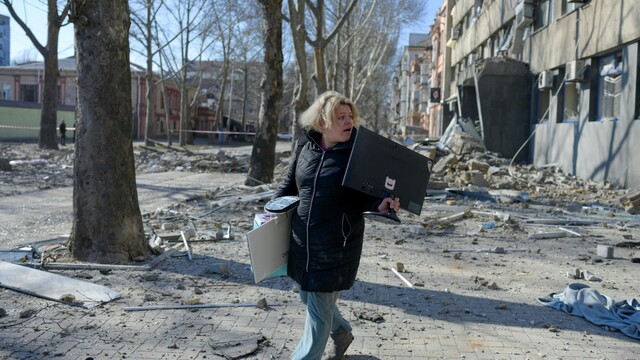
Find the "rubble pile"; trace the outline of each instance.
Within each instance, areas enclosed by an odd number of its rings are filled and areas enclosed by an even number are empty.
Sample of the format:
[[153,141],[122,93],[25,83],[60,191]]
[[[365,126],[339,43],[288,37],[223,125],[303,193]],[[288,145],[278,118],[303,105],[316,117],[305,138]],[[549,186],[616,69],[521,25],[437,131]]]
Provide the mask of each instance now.
[[[467,149],[461,156],[430,143],[415,143],[411,148],[434,160],[429,185],[430,193],[435,190],[456,189],[469,193],[496,195],[503,190],[519,192],[523,200],[548,204],[567,204],[611,208],[621,208],[625,200],[629,212],[637,211],[635,197],[627,190],[619,188],[609,183],[584,180],[563,172],[562,168],[552,165],[541,168],[531,165],[515,164],[495,153],[482,150],[480,145],[467,141],[468,146],[454,146],[459,150]],[[40,150],[36,144],[6,144],[0,144],[0,196],[10,196],[39,190],[73,185],[73,146],[63,147],[59,150]],[[159,146],[152,148],[142,146],[134,149],[136,173],[148,173],[172,171],[199,172],[247,173],[249,168],[250,155],[245,153],[231,154],[208,147],[192,150],[180,147]],[[277,154],[274,184],[281,180],[288,166],[290,152]],[[498,201],[513,201],[513,196],[497,196]]]
[[9,196],[52,188],[72,186],[73,182],[73,148],[68,147],[57,150],[40,150],[36,144],[14,144],[0,143],[0,196]]
[[[427,338],[447,351],[452,334],[465,341],[486,338],[486,350],[508,356],[508,348],[519,348],[513,357],[521,358],[523,348],[544,358],[559,354],[545,342],[561,338],[566,350],[577,353],[586,350],[603,358],[606,351],[627,351],[628,340],[608,334],[610,330],[562,316],[545,308],[537,301],[573,282],[593,287],[615,299],[635,297],[639,289],[635,276],[640,258],[640,221],[630,210],[638,210],[640,192],[619,189],[609,184],[582,180],[566,174],[554,165],[542,168],[518,164],[475,146],[458,153],[427,144],[418,144],[413,148],[434,160],[425,206],[420,216],[401,211],[402,224],[394,225],[368,220],[359,274],[353,289],[341,294],[341,308],[363,338],[371,338],[371,343],[352,347],[353,355],[367,356],[371,349],[388,349],[398,345],[398,339]],[[66,276],[68,281],[95,283],[122,294],[122,298],[82,312],[67,310],[79,297],[48,297],[58,303],[1,289],[6,295],[0,297],[0,317],[19,325],[28,317],[30,322],[14,329],[21,334],[60,332],[61,325],[49,319],[68,319],[70,335],[82,339],[84,357],[107,348],[110,357],[135,357],[150,343],[158,357],[180,357],[182,349],[195,349],[207,357],[238,358],[258,353],[265,358],[286,358],[299,338],[305,311],[299,300],[298,288],[288,277],[274,277],[255,284],[246,234],[256,226],[255,215],[261,213],[288,168],[291,152],[278,152],[273,183],[252,187],[241,185],[239,180],[222,183],[225,173],[208,174],[205,181],[215,184],[205,191],[143,210],[142,218],[154,256],[124,265],[81,263],[70,258],[64,242],[68,236],[0,252],[8,261],[31,265]],[[141,146],[134,151],[138,174],[156,171],[185,171],[176,177],[180,188],[194,189],[193,177],[188,172],[240,171],[249,161],[249,155],[233,149],[150,149]],[[13,145],[0,153],[0,158],[29,160],[47,157],[50,164],[72,164],[73,154],[66,149],[47,155],[35,145]],[[43,168],[26,162],[23,169],[0,171],[0,180],[17,175],[37,186]],[[56,337],[34,350],[34,359],[68,351],[69,338]],[[23,350],[32,341],[30,336],[17,336],[13,348]],[[23,226],[46,231],[43,225],[26,219]],[[100,329],[94,336],[85,336],[84,326]],[[136,337],[135,350],[127,344],[123,337]],[[606,209],[607,215],[589,213],[591,208]],[[7,237],[17,237],[16,232],[3,230]],[[63,222],[70,214],[58,211]],[[498,346],[505,339],[510,343],[506,347]]]
[[[433,166],[429,185],[429,189],[442,190],[453,188],[480,194],[497,195],[502,194],[501,190],[507,190],[513,194],[520,192],[520,197],[525,201],[544,203],[548,205],[563,204],[579,204],[585,206],[620,208],[620,200],[628,191],[607,182],[600,182],[585,180],[563,172],[562,168],[552,165],[541,168],[528,164],[511,164],[510,159],[503,158],[498,154],[487,151],[476,151],[459,155],[447,152],[432,146],[417,145],[413,149],[436,161]],[[497,196],[496,201],[513,201],[513,196]]]
[[241,173],[248,172],[250,156],[246,155],[232,156],[227,154],[222,150],[215,153],[209,150],[197,151],[185,151],[180,149],[170,148],[160,148],[161,150],[152,149],[144,147],[136,150],[134,154],[137,172],[146,173],[172,171],[209,172],[224,172]]
[[[45,150],[39,149],[37,144],[0,143],[0,196],[12,196],[44,189],[73,186],[73,169],[74,149],[73,145],[64,146],[57,150]],[[190,151],[183,148],[158,146],[157,148],[135,147],[134,152],[135,167],[137,173],[148,173],[172,171],[205,172],[247,173],[249,168],[250,155],[245,154],[229,155],[225,151],[208,148],[194,151]]]

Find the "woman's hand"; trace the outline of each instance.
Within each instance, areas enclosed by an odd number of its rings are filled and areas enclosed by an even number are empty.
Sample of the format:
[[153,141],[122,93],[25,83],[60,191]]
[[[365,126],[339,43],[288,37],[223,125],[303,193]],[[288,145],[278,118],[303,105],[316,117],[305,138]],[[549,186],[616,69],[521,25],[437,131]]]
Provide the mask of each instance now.
[[400,207],[400,203],[399,198],[395,198],[387,197],[388,198],[384,198],[378,207],[378,211],[381,213],[386,213],[390,211],[388,210],[392,210],[396,212],[399,211]]

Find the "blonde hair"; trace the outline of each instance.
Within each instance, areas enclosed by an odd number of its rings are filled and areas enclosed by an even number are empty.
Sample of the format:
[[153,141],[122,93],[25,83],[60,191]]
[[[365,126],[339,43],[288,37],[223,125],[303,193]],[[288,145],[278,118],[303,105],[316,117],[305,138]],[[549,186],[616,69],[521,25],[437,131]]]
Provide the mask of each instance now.
[[307,130],[312,129],[322,133],[326,130],[331,128],[336,119],[336,110],[341,105],[345,105],[349,106],[352,113],[353,118],[352,122],[354,127],[358,127],[360,123],[359,113],[356,106],[352,101],[336,91],[327,91],[319,96],[309,108],[301,114],[299,121],[301,127]]

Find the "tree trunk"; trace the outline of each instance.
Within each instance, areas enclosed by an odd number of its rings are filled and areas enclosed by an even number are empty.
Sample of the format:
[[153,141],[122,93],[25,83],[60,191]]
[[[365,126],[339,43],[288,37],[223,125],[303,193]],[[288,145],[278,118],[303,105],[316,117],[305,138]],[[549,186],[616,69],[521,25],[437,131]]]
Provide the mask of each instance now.
[[76,259],[101,263],[126,263],[137,257],[149,255],[149,248],[144,235],[137,194],[132,142],[131,83],[128,36],[130,23],[128,0],[111,0],[102,2],[87,2],[77,6],[71,18],[76,19],[75,30],[78,96],[76,119],[78,128],[74,166],[73,221],[70,243],[72,254]]
[[[303,131],[297,120],[298,116],[304,112],[309,107],[308,94],[308,67],[307,67],[305,46],[306,42],[306,28],[304,24],[305,0],[299,0],[297,4],[293,0],[289,0],[290,21],[289,21],[293,38],[293,43],[295,51],[296,63],[296,70],[297,78],[294,92],[293,109],[292,119],[294,123],[293,130],[293,140],[297,139],[301,136]],[[295,145],[295,141],[292,141],[292,150]]]
[[[57,46],[54,48],[50,48],[47,52],[44,58],[44,86],[42,100],[42,107],[41,111],[39,141],[38,144],[40,149],[58,149],[57,140],[57,109],[58,87],[59,72],[58,71],[58,63]],[[57,34],[54,41],[57,43]]]
[[316,97],[327,90],[327,80],[325,64],[325,54],[324,31],[325,25],[324,4],[324,0],[317,0],[317,7],[314,12],[316,23],[316,38],[315,45],[313,50],[314,54],[315,77],[316,87]]
[[155,105],[154,90],[155,86],[153,78],[153,56],[152,45],[153,39],[151,31],[152,31],[152,11],[153,1],[146,1],[146,21],[145,25],[146,33],[146,62],[147,66],[146,73],[146,115],[145,138],[144,136],[146,146],[155,146],[155,142],[153,138],[155,136],[154,109]]
[[57,119],[58,85],[59,74],[58,65],[58,49],[59,33],[61,25],[58,16],[57,4],[55,0],[48,0],[48,18],[47,41],[46,51],[42,53],[44,61],[44,83],[40,123],[39,144],[39,148],[44,149],[58,149],[57,140]]
[[259,0],[263,6],[264,65],[266,64],[261,86],[262,90],[261,103],[259,118],[260,122],[252,151],[248,178],[245,182],[246,185],[258,185],[262,183],[270,183],[273,179],[275,163],[275,154],[276,138],[283,94],[283,73],[282,66],[283,62],[282,43],[282,0]]

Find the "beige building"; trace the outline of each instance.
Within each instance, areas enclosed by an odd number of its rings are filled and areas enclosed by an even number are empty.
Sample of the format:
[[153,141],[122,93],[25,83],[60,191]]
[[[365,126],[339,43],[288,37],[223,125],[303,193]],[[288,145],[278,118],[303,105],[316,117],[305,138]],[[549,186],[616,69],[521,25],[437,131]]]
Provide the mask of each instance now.
[[[0,125],[3,129],[0,139],[37,139],[40,116],[40,111],[44,88],[44,62],[33,62],[20,65],[0,67],[0,87],[2,91],[0,101]],[[153,138],[166,138],[168,130],[178,130],[179,118],[180,93],[176,86],[169,84],[166,89],[167,108],[165,104],[160,85],[155,87]],[[77,98],[76,73],[75,58],[59,59],[58,114],[58,122],[65,121],[69,128],[74,122],[74,115]],[[133,140],[144,140],[146,119],[146,75],[145,70],[134,65],[131,69],[132,112],[134,121],[133,130]],[[212,109],[200,107],[192,111],[192,122],[197,128],[208,129],[212,127],[209,123],[213,122],[215,118]]]
[[431,84],[432,57],[431,52],[431,40],[427,34],[409,34],[409,45],[405,47],[394,77],[393,102],[395,108],[391,122],[394,127],[393,132],[403,137],[419,136],[424,137],[428,136],[427,122],[429,109],[429,95]]

